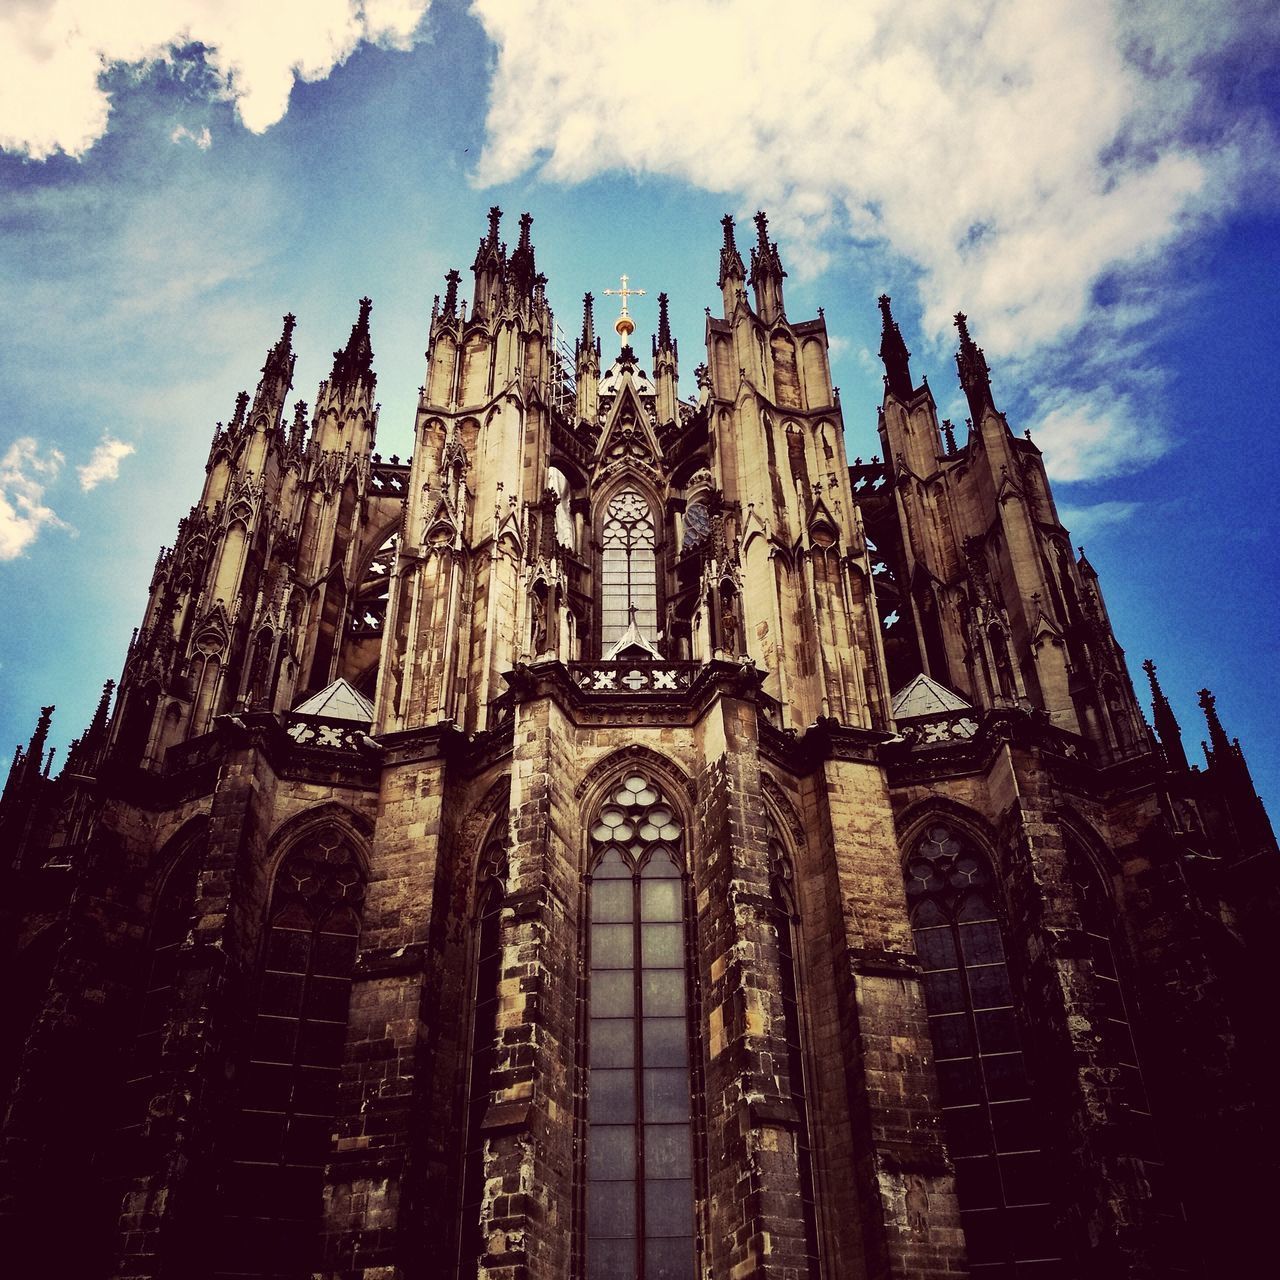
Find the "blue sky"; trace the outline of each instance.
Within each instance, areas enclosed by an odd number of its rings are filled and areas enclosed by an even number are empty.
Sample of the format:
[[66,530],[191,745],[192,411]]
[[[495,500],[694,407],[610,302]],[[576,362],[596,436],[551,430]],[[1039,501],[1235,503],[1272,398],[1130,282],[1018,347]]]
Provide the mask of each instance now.
[[1280,24],[1274,4],[867,0],[859,5],[794,7],[783,24],[762,0],[631,3],[279,0],[265,13],[248,0],[23,0],[0,16],[0,469],[0,745],[27,740],[41,704],[56,702],[55,743],[80,733],[141,616],[153,560],[195,498],[212,429],[255,378],[285,310],[298,314],[296,396],[310,402],[365,293],[372,297],[382,454],[407,453],[431,305],[448,267],[468,267],[491,204],[534,214],[534,242],[559,322],[572,338],[582,297],[628,274],[649,293],[632,306],[645,350],[660,289],[669,292],[688,395],[707,306],[715,304],[720,215],[768,209],[787,269],[788,314],[827,312],[851,455],[876,454],[878,292],[890,292],[919,376],[927,373],[943,413],[962,423],[950,314],[963,308],[991,363],[997,403],[1044,448],[1062,515],[1100,573],[1114,624],[1142,690],[1141,659],[1154,657],[1192,753],[1204,732],[1194,693],[1208,684],[1274,815],[1280,796],[1280,751],[1271,691],[1280,656],[1276,498],[1280,231]]

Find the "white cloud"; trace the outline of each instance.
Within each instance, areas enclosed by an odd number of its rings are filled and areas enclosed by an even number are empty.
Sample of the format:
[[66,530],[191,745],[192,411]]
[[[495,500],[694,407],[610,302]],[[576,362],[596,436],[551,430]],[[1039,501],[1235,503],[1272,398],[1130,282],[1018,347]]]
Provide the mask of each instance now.
[[45,487],[56,478],[64,462],[64,456],[55,448],[42,451],[34,437],[24,436],[14,441],[0,459],[0,560],[11,560],[22,554],[45,526],[66,527],[44,500]]
[[284,116],[295,79],[322,80],[364,41],[399,49],[411,47],[429,0],[244,0],[20,0],[0,11],[0,147],[42,160],[59,151],[79,157],[106,131],[111,100],[98,81],[102,70],[112,64],[143,64],[167,58],[170,48],[198,42],[206,47],[206,60],[248,129],[260,133]]
[[1053,480],[1063,482],[1103,479],[1128,472],[1160,457],[1170,447],[1167,435],[1131,397],[1105,385],[1087,393],[1059,393],[1042,403],[1040,418],[1030,427],[1035,444],[1043,451],[1046,469]]
[[170,139],[175,144],[185,141],[192,141],[200,150],[208,150],[212,144],[212,137],[210,129],[205,125],[198,133],[188,128],[184,125],[179,125],[171,132]]
[[[959,7],[949,0],[875,0],[794,8],[779,22],[775,0],[635,0],[620,39],[614,6],[553,0],[474,0],[473,9],[497,47],[485,147],[475,178],[482,184],[507,182],[532,169],[549,179],[574,183],[609,170],[669,175],[769,210],[789,269],[801,275],[824,267],[832,251],[865,254],[867,244],[910,268],[931,340],[952,343],[951,313],[969,311],[976,337],[992,358],[1050,354],[1066,376],[1080,352],[1063,358],[1084,325],[1122,338],[1142,316],[1124,293],[1106,310],[1095,301],[1095,285],[1109,276],[1157,275],[1164,251],[1236,205],[1262,165],[1275,164],[1275,139],[1265,125],[1217,92],[1223,57],[1280,41],[1280,9],[1251,0],[1179,6],[1152,0],[997,0]],[[1159,433],[1139,430],[1136,408],[1106,419],[1093,408],[1041,407],[1061,478],[1118,470],[1154,456],[1164,444]],[[1090,380],[1113,375],[1114,363],[1100,346],[1088,354]]]
[[1141,508],[1142,504],[1128,501],[1108,500],[1082,506],[1062,506],[1058,512],[1060,521],[1078,539],[1089,537],[1102,528],[1128,522]]
[[76,469],[82,491],[87,493],[105,481],[113,481],[118,478],[121,461],[135,452],[135,445],[114,438],[105,434],[87,463]]

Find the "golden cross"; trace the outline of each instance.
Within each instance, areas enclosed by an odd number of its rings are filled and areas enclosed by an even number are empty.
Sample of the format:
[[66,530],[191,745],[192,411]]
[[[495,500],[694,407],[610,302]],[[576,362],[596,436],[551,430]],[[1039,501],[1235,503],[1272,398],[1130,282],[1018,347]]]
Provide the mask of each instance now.
[[621,288],[616,290],[612,289],[604,289],[603,294],[621,296],[622,301],[621,308],[621,315],[625,317],[629,315],[627,300],[629,296],[642,296],[646,294],[646,289],[632,289],[628,288],[629,277],[626,273],[621,278]]

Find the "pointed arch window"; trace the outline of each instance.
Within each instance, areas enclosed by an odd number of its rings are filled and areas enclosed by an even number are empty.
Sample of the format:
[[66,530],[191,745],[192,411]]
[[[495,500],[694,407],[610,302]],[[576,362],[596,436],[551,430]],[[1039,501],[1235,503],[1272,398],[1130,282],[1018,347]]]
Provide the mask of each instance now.
[[502,961],[501,920],[505,894],[506,858],[502,838],[496,835],[487,843],[479,865],[488,870],[478,887],[474,929],[474,989],[472,995],[472,1023],[467,1066],[467,1097],[461,1189],[460,1231],[458,1280],[474,1278],[484,1249],[482,1210],[485,1175],[483,1122],[492,1097],[493,1074],[498,1052],[498,991]]
[[1123,1117],[1128,1153],[1141,1162],[1142,1173],[1151,1191],[1154,1213],[1160,1223],[1159,1236],[1163,1274],[1177,1276],[1190,1274],[1182,1209],[1170,1178],[1155,1128],[1148,1094],[1131,1025],[1130,1004],[1118,955],[1120,950],[1115,906],[1096,863],[1076,844],[1068,842],[1067,853],[1081,918],[1085,948],[1101,1009],[1102,1047],[1110,1062],[1119,1066],[1119,1102]]
[[797,965],[799,917],[791,861],[774,823],[769,821],[769,847],[771,915],[777,936],[780,989],[787,1053],[788,1090],[796,1112],[795,1142],[808,1270],[810,1276],[817,1276],[819,1246],[808,1084],[803,1036],[803,1012],[800,1004]]
[[177,857],[161,884],[152,917],[150,940],[150,959],[137,1032],[126,1071],[126,1098],[121,1139],[125,1147],[140,1139],[149,1105],[162,1069],[164,1031],[174,1007],[179,981],[179,953],[192,927],[205,840],[199,836]]
[[1054,1277],[1060,1273],[1061,1260],[1054,1233],[1050,1170],[1044,1152],[1042,1119],[1034,1101],[1022,1050],[1002,931],[994,909],[989,868],[981,855],[953,827],[940,823],[930,826],[907,862],[906,885],[916,949],[924,972],[925,997],[948,1143],[956,1169],[957,1191],[973,1277],[1020,1275]]
[[657,626],[656,526],[649,503],[635,487],[626,487],[614,494],[607,504],[601,537],[601,653],[606,652],[627,631],[633,607],[638,628],[650,639],[655,638]]
[[317,1266],[323,1172],[330,1149],[364,892],[364,878],[352,848],[337,830],[320,832],[288,854],[275,874],[248,1057],[240,1079],[240,1108],[227,1138],[227,1156],[222,1179],[223,1219],[212,1243],[214,1276],[261,1277],[305,1273]]
[[649,776],[638,771],[625,777],[606,797],[591,829],[591,861],[587,889],[588,916],[586,1194],[585,1280],[693,1280],[695,1269],[687,914],[681,827],[675,811]]

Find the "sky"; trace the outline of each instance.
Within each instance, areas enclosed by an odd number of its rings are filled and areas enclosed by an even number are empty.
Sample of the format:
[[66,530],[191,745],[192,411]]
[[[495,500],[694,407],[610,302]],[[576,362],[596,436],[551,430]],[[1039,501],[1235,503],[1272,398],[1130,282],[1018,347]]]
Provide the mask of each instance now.
[[223,0],[10,0],[0,11],[0,546],[0,751],[29,738],[41,705],[54,702],[57,757],[88,722],[104,680],[117,677],[159,552],[197,496],[214,424],[231,416],[237,391],[252,387],[286,310],[297,314],[295,396],[311,402],[366,293],[371,297],[381,453],[408,455],[431,306],[449,267],[468,268],[492,203],[506,209],[508,235],[526,209],[552,306],[571,343],[583,297],[631,275],[639,350],[656,327],[656,293],[667,291],[689,396],[708,306],[716,306],[720,220],[767,212],[787,270],[787,313],[795,320],[825,310],[851,457],[878,453],[878,294],[890,293],[919,378],[927,374],[942,415],[963,423],[951,315],[963,309],[991,365],[997,405],[1043,449],[1062,517],[1100,575],[1112,620],[1145,703],[1141,659],[1154,658],[1193,757],[1205,732],[1195,693],[1210,686],[1229,734],[1240,738],[1269,811],[1280,818],[1280,745],[1272,694],[1280,653],[1280,519],[1274,494],[1280,390],[1280,8],[1267,0],[882,0],[786,7],[749,0]]

